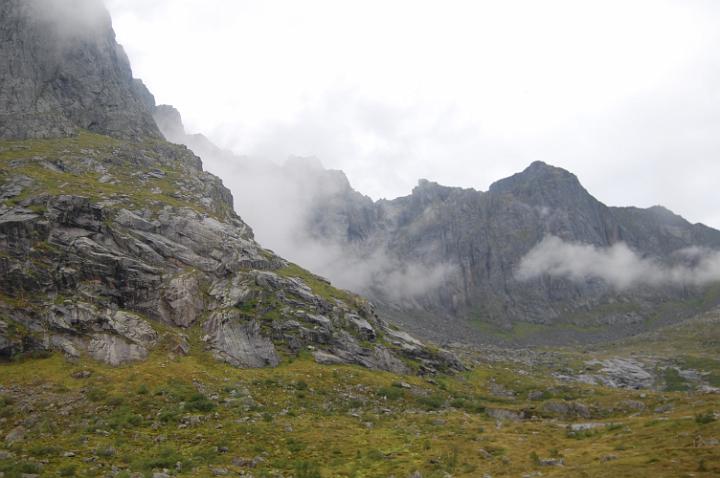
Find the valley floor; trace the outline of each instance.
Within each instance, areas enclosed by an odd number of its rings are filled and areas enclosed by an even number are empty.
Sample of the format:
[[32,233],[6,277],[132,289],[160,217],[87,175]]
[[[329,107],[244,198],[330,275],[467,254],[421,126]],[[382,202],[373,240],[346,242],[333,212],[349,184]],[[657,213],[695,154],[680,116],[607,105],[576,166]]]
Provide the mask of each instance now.
[[720,475],[720,394],[618,389],[558,379],[551,374],[559,367],[582,371],[584,364],[571,354],[557,364],[481,363],[464,374],[428,378],[391,375],[351,366],[320,366],[305,356],[272,369],[240,370],[216,362],[201,354],[179,358],[159,351],[146,362],[116,369],[92,362],[70,362],[59,356],[28,358],[0,366],[0,469],[6,478],[34,476],[161,477],[253,476],[258,477],[505,477],[707,477]]

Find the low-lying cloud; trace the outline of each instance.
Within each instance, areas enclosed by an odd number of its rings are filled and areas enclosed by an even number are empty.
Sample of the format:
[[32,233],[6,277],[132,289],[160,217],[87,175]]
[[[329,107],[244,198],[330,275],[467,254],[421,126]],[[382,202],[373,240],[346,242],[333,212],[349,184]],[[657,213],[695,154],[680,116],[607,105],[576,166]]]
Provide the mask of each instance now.
[[720,281],[720,251],[697,247],[693,247],[679,250],[663,261],[657,258],[640,256],[625,243],[621,242],[605,248],[587,244],[565,241],[553,235],[546,237],[526,255],[522,259],[516,271],[516,278],[525,281],[535,279],[545,275],[569,279],[576,282],[583,282],[600,279],[620,290],[627,289],[638,286],[700,286]]
[[[454,265],[443,263],[430,265],[414,261],[401,261],[393,256],[384,245],[375,245],[373,250],[360,250],[345,242],[325,240],[307,235],[292,245],[288,244],[281,248],[276,248],[276,252],[320,275],[331,279],[335,286],[361,294],[370,296],[385,303],[396,306],[420,306],[423,297],[439,288],[457,271]],[[283,242],[290,234],[267,237],[265,242]]]
[[[376,237],[370,242],[352,242],[348,237],[344,206],[350,196],[358,207],[371,201],[352,190],[343,172],[324,169],[320,161],[313,158],[293,157],[281,164],[252,157],[240,157],[216,147],[201,136],[186,134],[177,113],[162,107],[162,114],[155,115],[158,125],[170,141],[185,144],[200,156],[208,170],[220,176],[233,193],[236,211],[253,229],[258,242],[281,256],[331,280],[335,286],[370,296],[393,305],[415,305],[450,279],[456,271],[456,266],[446,263],[400,260],[389,251],[386,238]],[[323,211],[323,217],[318,217],[318,211]]]
[[[346,289],[397,305],[415,303],[417,299],[433,291],[446,281],[455,269],[449,263],[426,264],[415,261],[400,261],[390,252],[381,238],[365,244],[357,244],[348,240],[343,216],[322,225],[316,221],[317,210],[325,210],[327,203],[343,202],[343,182],[331,179],[340,174],[323,170],[319,163],[296,159],[279,167],[257,165],[246,169],[239,168],[232,174],[223,174],[226,183],[233,191],[236,209],[243,219],[252,226],[259,242],[284,257],[332,281],[335,286]],[[212,170],[222,169],[211,156],[207,162]],[[320,227],[331,227],[330,231],[321,231]],[[328,210],[328,215],[336,214]]]

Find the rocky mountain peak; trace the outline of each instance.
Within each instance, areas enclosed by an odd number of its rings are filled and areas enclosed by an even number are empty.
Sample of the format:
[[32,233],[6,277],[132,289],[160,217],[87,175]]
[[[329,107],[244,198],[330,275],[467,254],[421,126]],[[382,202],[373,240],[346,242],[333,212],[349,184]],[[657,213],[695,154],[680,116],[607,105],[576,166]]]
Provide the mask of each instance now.
[[551,207],[575,206],[579,203],[595,202],[594,198],[587,192],[575,175],[564,169],[546,164],[540,161],[535,161],[523,171],[494,183],[490,187],[489,192],[502,195],[509,194],[518,200],[532,204]]
[[416,187],[412,191],[411,198],[422,205],[432,204],[437,201],[444,202],[454,189],[458,189],[441,185],[439,183],[425,179],[420,179]]
[[160,130],[169,141],[178,142],[186,135],[186,133],[180,112],[174,107],[170,105],[157,105],[153,112],[153,116]]
[[4,65],[0,73],[0,139],[52,138],[74,135],[80,129],[122,138],[161,137],[148,104],[151,97],[142,84],[133,79],[130,64],[122,47],[117,44],[110,17],[101,0],[4,0],[0,5],[0,62]]

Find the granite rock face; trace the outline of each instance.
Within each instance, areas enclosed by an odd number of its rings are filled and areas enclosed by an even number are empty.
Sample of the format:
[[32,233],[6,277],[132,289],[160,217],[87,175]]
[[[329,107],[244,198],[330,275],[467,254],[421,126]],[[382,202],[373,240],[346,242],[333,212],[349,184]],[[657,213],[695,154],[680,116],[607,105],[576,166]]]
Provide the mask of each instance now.
[[[375,201],[354,190],[343,172],[327,170],[309,159],[291,159],[282,166],[259,166],[249,158],[233,157],[233,164],[243,164],[233,182],[238,190],[252,190],[255,182],[283,192],[262,214],[282,217],[292,210],[294,222],[282,227],[265,221],[240,202],[237,209],[251,217],[260,236],[274,239],[270,246],[285,256],[295,257],[348,288],[371,298],[386,317],[419,335],[441,341],[483,342],[488,341],[538,343],[601,342],[647,331],[709,309],[720,302],[717,288],[694,284],[639,285],[623,289],[596,278],[576,280],[544,274],[526,281],[516,274],[523,258],[547,237],[603,249],[623,243],[641,258],[675,266],[678,251],[689,248],[720,250],[720,231],[689,222],[659,206],[647,209],[608,207],[593,197],[572,173],[537,161],[522,172],[493,184],[488,191],[447,187],[423,179],[408,197]],[[184,132],[179,114],[169,106],[160,125],[170,139],[222,161],[230,154],[197,142]],[[299,245],[334,255],[331,259],[304,254]],[[533,329],[519,338],[513,332],[518,326]]]
[[116,43],[110,17],[101,0],[5,0],[0,5],[0,76],[0,139],[48,138],[73,134],[78,128],[125,138],[160,137],[159,131],[153,120],[147,97],[149,93],[139,80],[134,80],[128,59],[122,47]]
[[[463,368],[452,355],[429,348],[381,320],[367,300],[333,288],[327,281],[293,265],[258,245],[250,228],[232,210],[232,197],[218,179],[202,171],[199,159],[183,147],[160,142],[132,143],[84,133],[80,137],[54,141],[58,147],[48,148],[45,142],[40,156],[27,141],[2,142],[0,187],[7,198],[0,205],[0,352],[7,356],[38,349],[60,350],[70,357],[89,356],[113,365],[144,359],[154,347],[168,347],[172,353],[192,353],[185,331],[197,328],[204,339],[196,344],[221,360],[238,367],[275,367],[283,356],[295,355],[307,349],[334,357],[333,361],[404,373]],[[102,180],[112,176],[116,184]]]
[[238,367],[272,367],[306,349],[335,358],[336,362],[392,371],[426,373],[463,368],[454,357],[397,332],[377,316],[372,305],[360,297],[332,287],[329,282],[288,262],[256,243],[252,229],[233,211],[233,197],[217,177],[203,171],[201,160],[185,147],[166,143],[151,116],[156,110],[152,94],[132,76],[128,60],[115,40],[108,14],[100,0],[10,0],[0,3],[0,57],[9,66],[0,71],[0,309],[0,356],[7,358],[30,351],[55,350],[73,358],[85,356],[113,365],[145,359],[152,350],[184,355],[203,350],[222,361]]
[[[677,251],[691,246],[720,250],[720,232],[699,224],[692,224],[660,207],[647,209],[607,207],[587,192],[572,173],[537,161],[521,173],[493,184],[487,192],[447,187],[422,180],[409,197],[371,202],[352,191],[331,200],[319,198],[306,230],[368,256],[380,246],[390,257],[405,263],[419,263],[430,267],[437,264],[451,264],[450,272],[442,283],[416,298],[409,307],[395,302],[386,292],[390,289],[382,282],[364,292],[402,323],[415,326],[415,331],[443,339],[467,340],[469,336],[482,341],[482,334],[467,325],[468,321],[481,321],[509,331],[517,322],[529,322],[548,327],[548,336],[539,337],[539,342],[600,341],[647,330],[651,318],[657,321],[654,326],[699,312],[696,306],[675,309],[676,317],[664,316],[659,311],[666,303],[697,304],[699,298],[709,299],[702,307],[713,307],[720,298],[706,294],[707,288],[700,286],[638,286],[622,291],[598,279],[579,281],[545,275],[531,280],[519,280],[516,271],[523,257],[547,236],[554,236],[568,242],[586,244],[604,248],[623,242],[639,255],[660,261],[671,260]],[[437,317],[446,317],[439,327]],[[549,330],[560,323],[560,329]]]

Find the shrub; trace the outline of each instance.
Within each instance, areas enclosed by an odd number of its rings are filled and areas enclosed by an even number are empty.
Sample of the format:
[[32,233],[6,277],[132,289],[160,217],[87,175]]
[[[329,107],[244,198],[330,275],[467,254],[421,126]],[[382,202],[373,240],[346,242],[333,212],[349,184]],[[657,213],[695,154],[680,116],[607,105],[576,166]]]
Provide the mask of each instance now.
[[417,399],[418,404],[422,406],[425,410],[438,410],[442,408],[445,402],[444,397],[438,394],[434,394],[429,396],[419,397]]
[[90,401],[96,402],[104,400],[107,396],[107,392],[104,390],[96,388],[91,388],[86,392],[86,396]]
[[184,459],[176,450],[170,447],[165,447],[150,455],[136,460],[133,464],[133,468],[148,470],[168,468],[174,468],[178,462],[183,463]]
[[322,478],[319,466],[313,462],[301,461],[296,463],[294,467],[295,473],[295,478]]
[[393,401],[401,399],[405,395],[402,389],[394,387],[382,387],[376,392],[377,396],[385,398],[385,399]]
[[113,396],[107,399],[107,404],[111,406],[119,406],[123,404],[124,403],[124,399],[122,397],[118,396]]
[[706,412],[708,413],[700,414],[696,414],[695,419],[696,423],[703,425],[704,424],[708,424],[713,422],[717,420],[712,412]]
[[59,469],[59,476],[64,477],[71,477],[76,476],[77,466],[75,465],[65,465]]
[[185,405],[185,410],[192,411],[205,412],[209,412],[215,409],[215,404],[202,394],[200,393],[196,393],[191,396],[189,400]]

